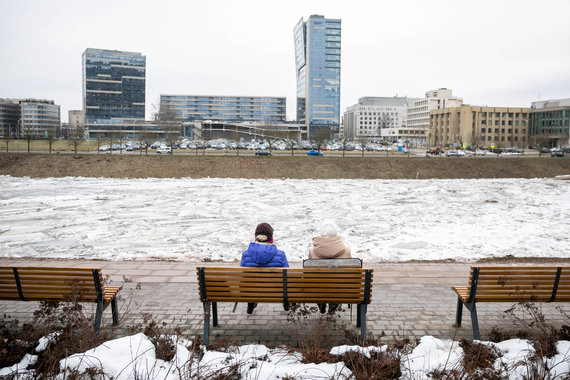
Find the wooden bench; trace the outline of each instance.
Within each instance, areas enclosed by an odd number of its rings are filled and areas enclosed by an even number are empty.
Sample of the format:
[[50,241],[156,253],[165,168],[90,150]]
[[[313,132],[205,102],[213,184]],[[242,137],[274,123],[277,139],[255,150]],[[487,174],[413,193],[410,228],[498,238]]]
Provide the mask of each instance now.
[[287,311],[290,303],[329,303],[338,304],[345,303],[358,305],[360,317],[358,321],[361,329],[361,342],[365,342],[366,334],[366,311],[371,299],[373,269],[351,268],[317,268],[313,269],[285,268],[228,267],[197,267],[200,299],[203,303],[204,311],[204,344],[208,344],[210,328],[210,316],[212,311],[213,326],[218,326],[217,302],[278,303],[282,303]]
[[119,286],[104,286],[103,279],[100,268],[71,268],[49,267],[18,267],[0,266],[0,300],[29,301],[69,301],[92,302],[97,304],[94,326],[95,332],[99,331],[103,312],[110,303],[112,310],[112,318],[114,326],[118,323],[119,317],[116,299],[117,293],[123,288]]
[[477,316],[476,303],[483,302],[518,302],[522,301],[533,302],[570,302],[570,266],[471,266],[468,286],[453,286],[452,288],[458,296],[456,316],[456,325],[461,326],[463,305],[470,311],[471,316],[474,339],[480,339],[480,335]]

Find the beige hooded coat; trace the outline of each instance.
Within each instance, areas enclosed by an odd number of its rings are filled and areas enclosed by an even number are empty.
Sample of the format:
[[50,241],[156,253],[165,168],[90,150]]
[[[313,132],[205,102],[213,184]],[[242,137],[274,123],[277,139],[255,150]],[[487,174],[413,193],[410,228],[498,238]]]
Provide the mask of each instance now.
[[350,249],[346,246],[344,244],[339,236],[322,236],[313,238],[313,247],[309,253],[309,259],[324,259],[347,258],[351,258]]

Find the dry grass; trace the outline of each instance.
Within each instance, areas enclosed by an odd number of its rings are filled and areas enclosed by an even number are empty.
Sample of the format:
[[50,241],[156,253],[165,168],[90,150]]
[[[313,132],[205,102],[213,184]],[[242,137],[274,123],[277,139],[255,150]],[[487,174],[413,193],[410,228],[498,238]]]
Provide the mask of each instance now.
[[570,174],[570,159],[532,158],[463,158],[459,159],[412,157],[369,157],[365,158],[353,157],[347,158],[337,157],[279,156],[269,157],[172,155],[174,156],[144,155],[48,154],[0,153],[0,175],[40,177],[56,177],[73,176],[123,178],[180,178],[184,177],[199,178],[209,177],[230,178],[254,178],[331,179],[339,178],[356,179],[364,179],[497,178],[518,178],[553,177],[559,175]]

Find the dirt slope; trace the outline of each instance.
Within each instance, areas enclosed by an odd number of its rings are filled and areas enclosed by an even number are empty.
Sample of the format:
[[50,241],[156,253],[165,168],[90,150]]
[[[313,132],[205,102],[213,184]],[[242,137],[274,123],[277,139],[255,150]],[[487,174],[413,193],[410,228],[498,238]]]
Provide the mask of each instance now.
[[82,155],[66,154],[35,154],[1,153],[0,158],[0,175],[40,177],[82,176],[89,177],[132,178],[174,178],[189,177],[193,178],[212,177],[253,178],[294,178],[299,179],[312,178],[316,179],[339,178],[389,179],[468,178],[519,178],[552,177],[562,175],[570,175],[570,158],[443,158],[409,158],[401,157],[395,158],[377,157],[373,158],[311,157],[306,156],[284,157],[204,156],[182,155],[165,156],[151,155],[108,155],[86,154]]

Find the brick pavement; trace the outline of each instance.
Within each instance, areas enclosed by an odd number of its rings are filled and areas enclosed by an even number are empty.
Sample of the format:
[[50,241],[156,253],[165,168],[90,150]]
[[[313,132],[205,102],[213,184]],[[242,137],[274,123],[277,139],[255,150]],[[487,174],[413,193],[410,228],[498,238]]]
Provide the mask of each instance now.
[[[441,338],[472,338],[470,314],[464,309],[462,328],[454,328],[456,298],[450,286],[466,284],[471,264],[457,263],[375,263],[364,266],[374,268],[372,301],[368,308],[367,330],[377,336],[381,334],[417,337],[431,335]],[[203,310],[199,300],[195,268],[198,263],[178,262],[154,262],[132,261],[127,262],[70,260],[43,260],[0,258],[0,265],[19,265],[86,266],[101,267],[104,274],[110,276],[111,284],[125,284],[119,304],[121,316],[119,334],[127,334],[127,327],[143,323],[143,313],[151,313],[155,320],[181,329],[185,335],[202,334]],[[298,332],[306,329],[305,324],[295,324],[287,320],[287,314],[279,304],[260,304],[251,316],[245,313],[246,304],[238,304],[234,313],[234,304],[224,303],[218,305],[219,326],[212,329],[211,342],[220,336],[238,344],[259,343],[271,345],[294,344],[298,337]],[[503,313],[511,304],[484,304],[478,304],[480,328],[483,340],[491,332],[492,327],[513,328],[513,320],[509,317],[505,318]],[[34,302],[0,301],[0,313],[10,315],[23,322],[29,320],[38,304]],[[556,309],[560,307],[570,314],[570,304],[538,304],[551,323],[558,327],[570,321]],[[358,335],[358,330],[355,326],[356,311],[346,310],[340,314],[340,321],[352,327],[348,329]],[[103,325],[110,326],[110,309],[104,312]],[[339,343],[346,343],[346,339],[336,332]],[[87,305],[88,311],[94,311],[94,305]],[[133,282],[124,283],[123,276]],[[135,289],[137,282],[141,287],[140,291]],[[238,265],[214,263],[213,265]],[[300,266],[299,262],[291,266]]]

